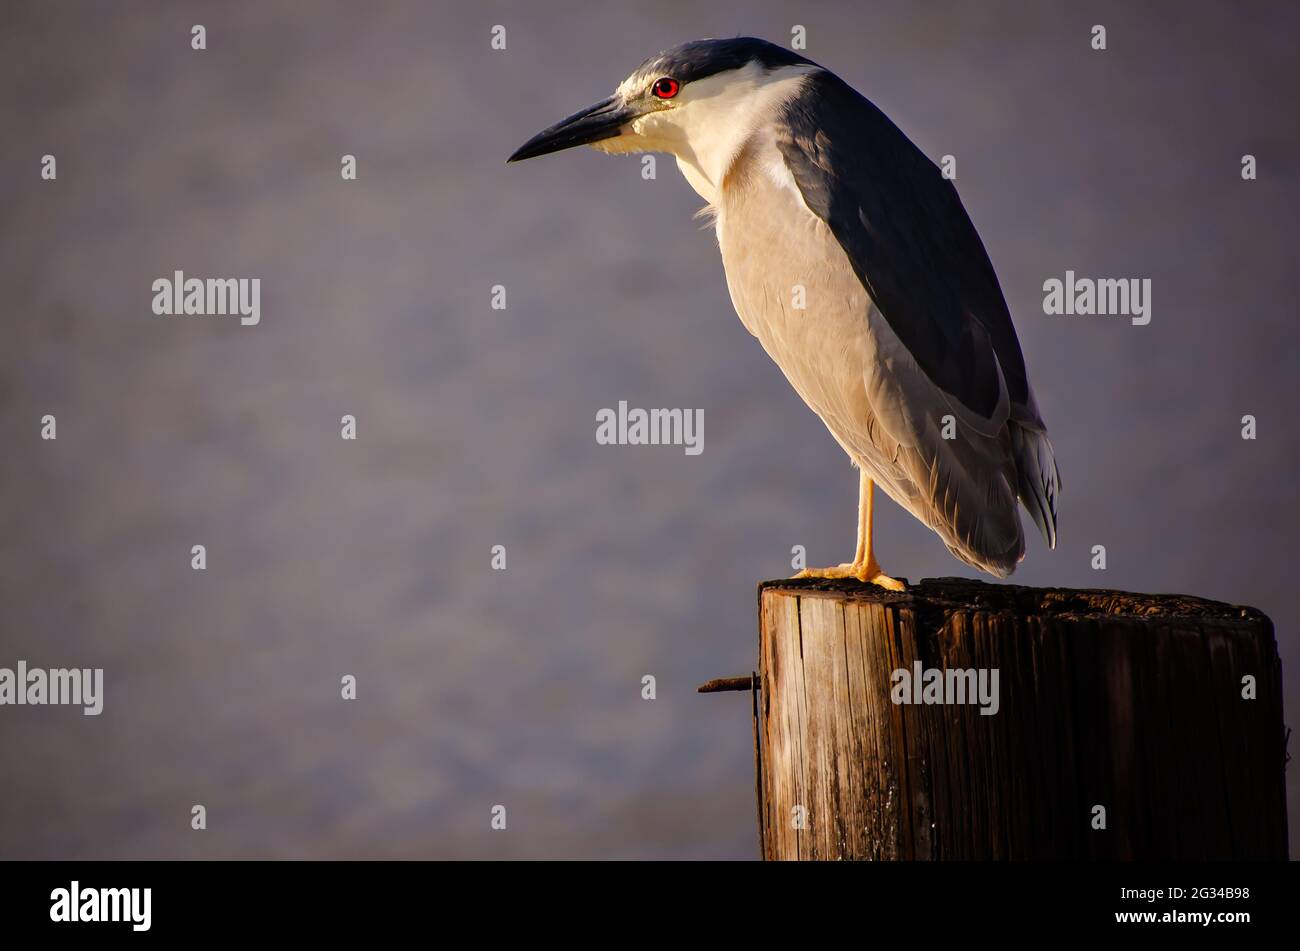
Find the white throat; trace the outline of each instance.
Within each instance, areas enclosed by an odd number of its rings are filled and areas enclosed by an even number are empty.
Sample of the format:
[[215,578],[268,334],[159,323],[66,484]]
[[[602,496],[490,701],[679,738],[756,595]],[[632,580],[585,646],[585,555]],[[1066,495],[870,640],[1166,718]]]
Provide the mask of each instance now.
[[686,180],[699,195],[711,204],[717,205],[718,192],[732,163],[747,141],[775,117],[780,107],[799,91],[805,77],[818,67],[800,64],[768,71],[755,61],[740,69],[729,71],[688,84],[682,91],[683,101],[678,107],[649,114],[635,121],[632,126],[640,149],[667,152],[674,155]]

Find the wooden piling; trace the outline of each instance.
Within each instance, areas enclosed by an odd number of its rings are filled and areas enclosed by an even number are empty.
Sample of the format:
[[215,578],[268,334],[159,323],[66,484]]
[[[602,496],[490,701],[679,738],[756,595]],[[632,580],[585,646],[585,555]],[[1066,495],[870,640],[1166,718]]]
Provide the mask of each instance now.
[[[767,859],[1283,859],[1287,857],[1281,671],[1271,621],[1257,610],[1182,596],[992,585],[961,579],[933,579],[897,593],[853,582],[786,580],[759,585],[760,667],[753,688],[760,848]],[[984,671],[985,703],[973,689],[963,702],[930,702],[903,693],[952,669],[951,687],[972,686]],[[988,698],[997,671],[996,712]]]

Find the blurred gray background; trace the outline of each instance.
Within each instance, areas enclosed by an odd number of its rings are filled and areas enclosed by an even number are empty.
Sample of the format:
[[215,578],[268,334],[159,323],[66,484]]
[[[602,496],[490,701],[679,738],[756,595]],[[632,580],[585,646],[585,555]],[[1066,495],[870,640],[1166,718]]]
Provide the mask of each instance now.
[[[636,160],[580,151],[507,168],[503,159],[532,133],[609,92],[645,56],[691,37],[752,34],[787,43],[794,23],[807,27],[808,54],[873,98],[930,156],[956,155],[959,189],[999,271],[1064,475],[1060,548],[1048,553],[1036,535],[1015,582],[1192,594],[1258,606],[1276,620],[1292,719],[1299,708],[1296,576],[1297,148],[1296,4],[951,3],[652,3],[5,3],[0,14],[0,445],[0,665],[105,667],[105,713],[96,719],[69,708],[0,708],[0,858],[303,857],[756,857],[748,698],[693,694],[703,679],[746,673],[756,664],[755,582],[788,573],[791,546],[805,544],[813,564],[844,561],[854,544],[856,478],[845,457],[732,313],[713,236],[690,219],[701,203],[666,157],[650,182]],[[1043,316],[1042,281],[1065,272],[1153,279],[1153,322]],[[153,316],[151,282],[177,268],[192,276],[262,277],[262,322]],[[705,451],[595,445],[595,412],[618,402],[705,409]],[[877,541],[887,570],[911,578],[966,574],[936,538],[887,500],[877,515]],[[191,804],[208,807],[208,831],[189,830]],[[338,438],[343,413],[359,418],[357,442]],[[340,676],[358,677],[358,701],[339,700]],[[1258,155],[1259,181],[1239,179],[1245,152]],[[358,156],[359,180],[340,180],[342,154]],[[39,419],[57,415],[58,441],[40,441]],[[1107,51],[1089,49],[1092,24],[1108,26]],[[39,180],[44,153],[57,155],[58,181]],[[489,809],[507,805],[508,831],[489,829]],[[191,24],[207,26],[208,50],[190,50]],[[490,287],[507,285],[508,310],[489,309]],[[190,570],[193,544],[208,546],[208,571]],[[1108,571],[1089,569],[1092,545],[1108,547]],[[489,49],[492,25],[507,26],[508,50]],[[507,546],[508,570],[488,569],[494,544]],[[1245,413],[1259,417],[1259,439],[1239,438]],[[658,700],[640,699],[642,675],[658,677]]]

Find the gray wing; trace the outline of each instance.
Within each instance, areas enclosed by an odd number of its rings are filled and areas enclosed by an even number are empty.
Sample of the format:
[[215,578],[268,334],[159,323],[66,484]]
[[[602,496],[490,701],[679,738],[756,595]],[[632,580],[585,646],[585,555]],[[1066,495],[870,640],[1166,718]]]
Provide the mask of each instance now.
[[1011,405],[1007,424],[1015,465],[1016,492],[1049,544],[1054,547],[1060,479],[1045,428],[1035,406],[1016,332],[989,257],[950,180],[877,107],[830,73],[810,74],[801,93],[785,106],[785,131],[777,143],[807,206],[828,225],[884,320],[929,380],[968,410],[989,421],[997,412],[1003,385]]

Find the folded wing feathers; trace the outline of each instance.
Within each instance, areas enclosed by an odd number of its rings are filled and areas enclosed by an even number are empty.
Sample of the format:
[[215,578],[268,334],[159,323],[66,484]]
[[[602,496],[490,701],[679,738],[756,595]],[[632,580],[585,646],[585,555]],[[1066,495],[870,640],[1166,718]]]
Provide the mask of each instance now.
[[1028,428],[1013,421],[1008,423],[1017,465],[1019,498],[1050,547],[1055,549],[1057,529],[1057,504],[1061,488],[1061,481],[1050,441],[1045,432]]

